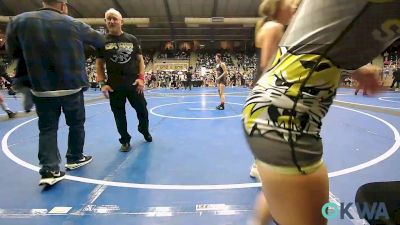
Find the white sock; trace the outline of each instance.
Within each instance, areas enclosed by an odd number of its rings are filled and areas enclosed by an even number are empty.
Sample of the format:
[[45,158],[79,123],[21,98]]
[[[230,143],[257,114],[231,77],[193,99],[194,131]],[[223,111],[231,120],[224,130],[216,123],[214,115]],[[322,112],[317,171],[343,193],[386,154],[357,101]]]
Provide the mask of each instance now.
[[4,112],[5,111],[10,110],[5,102],[1,102],[3,103],[0,103],[0,105]]

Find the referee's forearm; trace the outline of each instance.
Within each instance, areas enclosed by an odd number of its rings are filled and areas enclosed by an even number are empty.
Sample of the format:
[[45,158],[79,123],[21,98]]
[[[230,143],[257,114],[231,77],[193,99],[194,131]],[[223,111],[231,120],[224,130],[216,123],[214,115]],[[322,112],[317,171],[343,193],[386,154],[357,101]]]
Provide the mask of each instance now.
[[101,81],[105,81],[106,80],[105,73],[104,69],[100,68],[96,68],[96,80],[97,82]]
[[143,58],[141,57],[139,64],[139,74],[144,74],[145,72],[145,66]]
[[97,59],[96,62],[96,80],[97,82],[101,81],[105,81],[106,79],[104,66],[105,66],[104,62],[100,59]]

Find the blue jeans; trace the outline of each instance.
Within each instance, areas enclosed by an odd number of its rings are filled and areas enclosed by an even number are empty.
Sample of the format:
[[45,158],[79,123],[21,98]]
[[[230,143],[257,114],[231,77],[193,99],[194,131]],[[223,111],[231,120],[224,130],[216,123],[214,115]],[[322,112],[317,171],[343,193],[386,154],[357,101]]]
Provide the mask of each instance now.
[[59,97],[39,97],[33,96],[33,100],[36,106],[36,111],[39,118],[38,123],[40,133],[39,136],[39,151],[38,156],[40,164],[43,168],[39,171],[41,174],[45,171],[59,171],[60,155],[57,143],[57,133],[60,115],[61,115],[61,109],[65,115],[66,123],[69,127],[68,146],[67,155],[66,153],[67,162],[74,162],[83,158],[83,150],[85,135],[84,125],[85,121],[85,112],[83,91],[71,95]]

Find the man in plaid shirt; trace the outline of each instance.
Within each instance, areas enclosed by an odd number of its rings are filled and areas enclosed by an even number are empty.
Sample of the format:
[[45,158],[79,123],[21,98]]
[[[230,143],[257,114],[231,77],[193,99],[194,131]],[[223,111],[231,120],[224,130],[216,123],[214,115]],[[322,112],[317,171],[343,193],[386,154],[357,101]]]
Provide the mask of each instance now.
[[63,179],[66,174],[59,169],[60,156],[57,144],[57,136],[58,122],[62,110],[65,114],[66,122],[69,127],[68,148],[66,156],[67,160],[65,167],[69,169],[75,169],[91,162],[92,157],[83,155],[83,150],[85,135],[84,125],[85,119],[85,113],[83,93],[89,85],[85,67],[84,44],[92,45],[96,48],[102,48],[104,44],[104,37],[88,25],[68,16],[68,5],[67,0],[43,0],[43,8],[37,11],[23,13],[13,18],[7,29],[7,50],[15,59],[24,58],[31,84],[31,90],[39,119],[38,124],[40,132],[39,137],[39,160],[42,167],[39,172],[42,176],[39,185],[51,185]]

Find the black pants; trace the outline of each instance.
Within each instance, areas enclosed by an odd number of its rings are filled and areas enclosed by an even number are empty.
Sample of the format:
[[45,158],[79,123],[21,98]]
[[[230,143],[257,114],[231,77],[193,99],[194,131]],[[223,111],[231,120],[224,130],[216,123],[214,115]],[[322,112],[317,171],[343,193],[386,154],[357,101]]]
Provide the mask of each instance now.
[[391,88],[393,88],[396,83],[396,88],[400,88],[399,87],[400,80],[394,79],[390,87]]
[[192,84],[192,80],[191,79],[189,80],[189,79],[184,82],[185,86],[185,91],[188,87],[190,91],[191,90]]
[[121,144],[129,143],[131,138],[127,130],[126,110],[125,109],[126,99],[128,99],[129,103],[135,110],[137,114],[137,117],[139,121],[138,130],[143,133],[148,131],[149,122],[148,118],[147,103],[145,99],[143,94],[138,94],[136,90],[115,90],[109,93],[110,99],[110,104],[115,120],[118,131],[121,137],[119,140]]

